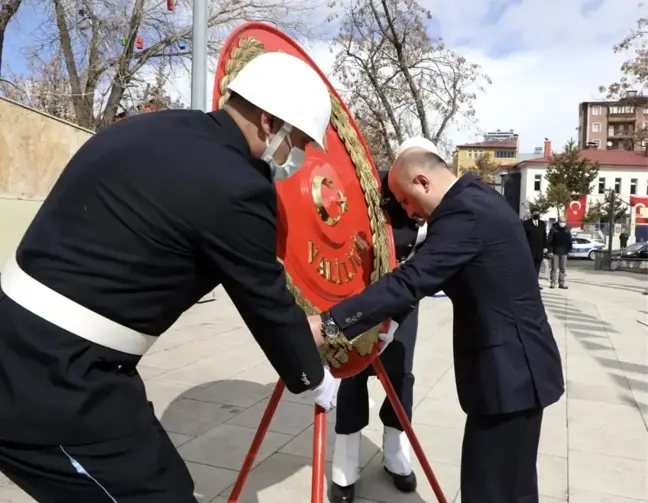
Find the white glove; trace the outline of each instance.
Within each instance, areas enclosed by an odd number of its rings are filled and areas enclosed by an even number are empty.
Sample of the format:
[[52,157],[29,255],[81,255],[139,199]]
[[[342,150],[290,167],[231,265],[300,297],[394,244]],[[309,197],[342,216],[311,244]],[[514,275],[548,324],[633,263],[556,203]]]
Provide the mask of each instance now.
[[381,332],[378,336],[381,341],[383,341],[383,346],[379,354],[382,354],[388,345],[393,341],[395,333],[400,324],[393,320],[390,320],[389,329],[385,332]]
[[318,387],[309,391],[315,403],[320,406],[325,410],[328,411],[334,406],[335,380],[330,371],[328,366],[324,366],[324,379]]

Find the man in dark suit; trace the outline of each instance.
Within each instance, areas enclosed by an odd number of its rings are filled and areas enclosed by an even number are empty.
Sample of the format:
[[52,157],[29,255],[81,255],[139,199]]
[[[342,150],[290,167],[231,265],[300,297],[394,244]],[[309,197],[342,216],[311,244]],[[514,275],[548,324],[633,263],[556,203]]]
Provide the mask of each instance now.
[[543,259],[547,251],[547,240],[546,223],[542,220],[540,220],[540,213],[537,211],[532,211],[532,219],[528,219],[523,222],[523,226],[532,256],[538,278],[539,275]]
[[538,503],[536,463],[543,409],[559,400],[564,392],[561,359],[542,302],[532,259],[521,222],[502,197],[470,173],[457,180],[438,156],[417,148],[405,153],[390,173],[389,186],[410,217],[424,218],[429,225],[426,241],[411,260],[366,288],[363,292],[340,303],[320,316],[322,337],[336,336],[341,331],[350,339],[386,319],[397,318],[413,304],[442,289],[453,302],[455,376],[460,403],[467,416],[462,451],[461,493],[463,503]]

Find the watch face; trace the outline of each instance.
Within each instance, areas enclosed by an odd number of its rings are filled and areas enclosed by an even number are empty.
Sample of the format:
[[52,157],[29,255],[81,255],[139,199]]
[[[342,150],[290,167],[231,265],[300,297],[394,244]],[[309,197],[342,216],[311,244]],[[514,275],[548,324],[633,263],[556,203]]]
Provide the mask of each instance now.
[[324,332],[327,337],[333,337],[337,335],[338,335],[339,331],[338,327],[334,324],[328,324],[328,323],[324,325]]

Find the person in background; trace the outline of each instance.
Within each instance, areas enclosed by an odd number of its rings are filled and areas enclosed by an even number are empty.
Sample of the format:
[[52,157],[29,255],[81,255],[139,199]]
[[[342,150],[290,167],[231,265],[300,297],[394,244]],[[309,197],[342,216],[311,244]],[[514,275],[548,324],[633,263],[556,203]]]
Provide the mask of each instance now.
[[565,283],[568,254],[572,251],[572,245],[573,243],[571,233],[564,216],[560,216],[558,222],[553,225],[548,237],[548,247],[551,259],[550,288],[555,288],[557,275],[559,288],[563,289],[567,289]]
[[544,256],[547,251],[547,240],[546,223],[542,220],[540,220],[540,213],[537,211],[533,211],[531,219],[528,219],[523,222],[523,226],[525,233],[531,252],[538,277],[540,272]]
[[623,229],[619,237],[621,249],[625,249],[627,246],[629,237],[627,233],[626,229]]

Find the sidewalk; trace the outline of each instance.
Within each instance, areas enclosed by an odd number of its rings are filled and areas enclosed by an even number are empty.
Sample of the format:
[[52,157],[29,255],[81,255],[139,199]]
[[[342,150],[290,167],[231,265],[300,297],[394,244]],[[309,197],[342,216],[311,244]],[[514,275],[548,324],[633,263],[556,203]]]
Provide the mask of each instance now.
[[[590,263],[570,263],[567,290],[542,290],[546,306],[563,359],[568,390],[561,401],[546,410],[539,456],[541,503],[647,503],[648,443],[648,297],[641,294],[648,286],[648,276],[622,272],[610,273],[589,271]],[[224,503],[277,378],[222,290],[215,301],[194,307],[168,332],[142,361],[140,371],[146,381],[150,399],[193,474],[201,502]],[[415,369],[416,378],[414,428],[450,502],[458,497],[460,452],[464,415],[458,405],[452,367],[452,309],[448,298],[428,299],[422,303]],[[304,503],[310,500],[310,490],[313,407],[301,398],[287,393],[273,421],[240,503]],[[364,467],[357,493],[357,503],[420,503],[437,501],[416,462],[419,494],[402,496],[388,483],[380,466],[381,425],[377,414],[384,395],[378,382],[374,379],[369,382],[374,405],[370,427],[365,432],[362,454]],[[0,502],[23,503],[31,501],[12,485],[0,480]],[[329,413],[328,466],[329,472],[333,443],[333,415]]]

